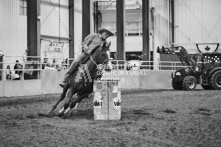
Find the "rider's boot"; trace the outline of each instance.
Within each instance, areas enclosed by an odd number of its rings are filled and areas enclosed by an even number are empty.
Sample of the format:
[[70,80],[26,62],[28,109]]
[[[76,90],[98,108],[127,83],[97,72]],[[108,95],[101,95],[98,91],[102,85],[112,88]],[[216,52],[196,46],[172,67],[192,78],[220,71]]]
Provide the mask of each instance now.
[[59,87],[60,85],[63,89],[66,85],[69,77],[69,73],[70,74],[75,71],[80,64],[80,62],[76,62],[71,66],[69,67],[72,69],[69,69],[65,76],[65,77],[62,83],[59,84]]
[[66,75],[66,76],[63,81],[63,82],[58,85],[61,86],[63,89],[65,87],[68,75]]
[[64,80],[63,82],[58,85],[63,88],[64,88],[66,83],[65,82]]

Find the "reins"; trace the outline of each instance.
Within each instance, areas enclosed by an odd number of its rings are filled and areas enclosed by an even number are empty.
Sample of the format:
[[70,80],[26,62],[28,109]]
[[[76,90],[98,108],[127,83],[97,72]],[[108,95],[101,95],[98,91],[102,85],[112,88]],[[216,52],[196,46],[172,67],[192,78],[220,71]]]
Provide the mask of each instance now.
[[93,55],[90,55],[90,59],[96,66],[97,68],[98,66],[98,65],[94,60],[92,56]]
[[[90,56],[90,60],[93,61],[91,62],[95,64],[98,69],[98,65],[94,60],[91,54]],[[109,59],[108,59],[104,61],[105,62],[101,64],[103,64],[107,61],[111,60]]]

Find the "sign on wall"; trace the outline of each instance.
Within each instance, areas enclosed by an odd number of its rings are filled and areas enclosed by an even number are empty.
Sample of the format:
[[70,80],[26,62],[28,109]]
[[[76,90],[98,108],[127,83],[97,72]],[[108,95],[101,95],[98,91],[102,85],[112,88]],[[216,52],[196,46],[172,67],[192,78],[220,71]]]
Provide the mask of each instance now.
[[53,64],[53,63],[57,64],[61,64],[63,61],[69,57],[69,44],[68,42],[52,40],[41,40],[41,59],[43,62],[45,58],[47,58],[49,63],[49,64]]

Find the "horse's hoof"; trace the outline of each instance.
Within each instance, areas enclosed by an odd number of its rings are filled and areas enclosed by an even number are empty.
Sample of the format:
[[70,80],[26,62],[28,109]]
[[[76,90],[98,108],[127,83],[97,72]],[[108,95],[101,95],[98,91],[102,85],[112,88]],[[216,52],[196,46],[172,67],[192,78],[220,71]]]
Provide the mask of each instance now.
[[54,117],[55,116],[55,112],[54,111],[50,111],[48,114],[48,117]]
[[70,112],[66,113],[61,117],[64,119],[69,118],[67,117],[71,117],[72,113]]
[[61,113],[58,113],[57,116],[59,117],[61,117],[65,114]]
[[61,113],[60,111],[57,115],[58,117],[62,117],[64,114],[63,110]]
[[68,117],[65,113],[64,115],[60,117],[63,119],[65,119],[69,117],[69,115]]

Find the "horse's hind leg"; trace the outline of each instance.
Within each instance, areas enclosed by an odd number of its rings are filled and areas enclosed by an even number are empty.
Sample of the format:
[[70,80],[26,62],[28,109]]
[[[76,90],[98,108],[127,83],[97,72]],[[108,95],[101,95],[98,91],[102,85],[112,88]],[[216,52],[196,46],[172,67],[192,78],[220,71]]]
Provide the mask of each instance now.
[[93,91],[93,84],[92,82],[90,86],[89,86],[87,91],[84,91],[86,92],[80,95],[75,99],[71,102],[70,106],[71,110],[72,108],[76,108],[78,104],[79,103],[86,97],[88,97],[90,93],[91,94]]
[[79,103],[80,103],[83,98],[87,97],[90,93],[85,93],[79,96],[71,102],[70,107],[71,109],[77,106],[78,104]]
[[69,88],[68,87],[64,87],[64,88],[59,100],[57,102],[52,108],[49,112],[48,114],[49,116],[53,116],[54,115],[54,111],[57,107],[59,103],[63,100],[64,100],[64,99]]
[[68,117],[71,116],[72,112],[72,109],[77,107],[78,103],[84,98],[88,96],[88,93],[84,93],[86,94],[83,94],[72,100],[73,101],[70,100],[68,104],[70,104],[65,106],[68,106],[64,112],[63,115],[64,113],[64,117]]

